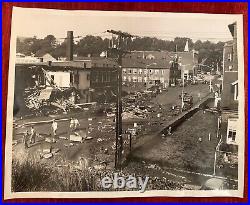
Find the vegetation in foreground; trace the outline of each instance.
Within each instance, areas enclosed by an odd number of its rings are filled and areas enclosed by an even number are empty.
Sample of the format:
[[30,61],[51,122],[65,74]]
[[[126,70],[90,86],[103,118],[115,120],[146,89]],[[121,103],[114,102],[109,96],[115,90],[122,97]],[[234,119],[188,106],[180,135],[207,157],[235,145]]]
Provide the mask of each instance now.
[[[29,160],[27,159],[22,162],[14,159],[12,166],[12,192],[35,192],[42,191],[73,192],[96,191],[123,191],[127,188],[117,190],[113,188],[107,189],[102,188],[101,183],[101,179],[106,176],[110,176],[112,178],[117,171],[104,169],[97,169],[91,168],[79,170],[75,169],[71,166],[67,166],[53,167],[35,160]],[[154,190],[160,189],[161,190],[178,190],[182,189],[184,185],[183,183],[170,180],[164,177],[156,177],[150,176],[147,186],[147,189]],[[125,169],[117,174],[126,178],[130,175],[135,176],[145,176],[138,173],[132,173]],[[139,190],[137,187],[133,190]]]

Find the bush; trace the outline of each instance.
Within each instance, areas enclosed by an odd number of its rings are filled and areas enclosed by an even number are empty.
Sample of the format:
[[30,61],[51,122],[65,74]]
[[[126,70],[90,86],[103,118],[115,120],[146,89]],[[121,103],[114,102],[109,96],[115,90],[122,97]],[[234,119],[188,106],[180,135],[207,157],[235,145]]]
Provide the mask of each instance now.
[[80,171],[82,170],[73,170],[68,167],[59,168],[57,167],[50,167],[38,161],[32,160],[26,160],[22,163],[18,161],[14,160],[12,166],[12,192],[21,192],[44,191],[59,191],[63,192],[84,191],[90,191],[94,189],[95,181],[95,177],[90,174],[88,170]]
[[49,179],[51,174],[47,168],[42,164],[27,160],[22,163],[18,161],[13,161],[12,168],[12,191],[15,192],[34,191],[43,190],[44,182],[45,182]]

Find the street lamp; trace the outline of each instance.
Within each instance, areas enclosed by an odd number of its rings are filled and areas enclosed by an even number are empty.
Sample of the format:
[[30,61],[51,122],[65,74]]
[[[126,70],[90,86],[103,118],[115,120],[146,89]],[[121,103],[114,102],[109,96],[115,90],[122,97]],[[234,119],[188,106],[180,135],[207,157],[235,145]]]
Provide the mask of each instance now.
[[153,65],[157,65],[157,63],[152,63],[147,65],[146,64],[145,68],[147,71],[147,76],[146,87],[146,91],[148,87],[149,77],[148,67],[149,67]]

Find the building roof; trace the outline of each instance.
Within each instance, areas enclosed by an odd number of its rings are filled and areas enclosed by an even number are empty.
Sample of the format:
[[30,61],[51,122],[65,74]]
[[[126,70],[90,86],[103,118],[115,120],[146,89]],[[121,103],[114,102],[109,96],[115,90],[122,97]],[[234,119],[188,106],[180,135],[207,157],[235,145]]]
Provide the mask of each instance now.
[[228,46],[232,46],[233,44],[233,40],[231,40],[226,42],[225,41],[224,47]]
[[229,30],[232,36],[234,37],[234,31],[236,28],[236,22],[233,23],[228,25]]
[[49,56],[55,59],[50,53],[42,51],[38,51],[37,53],[36,51],[35,57],[40,57],[41,58],[45,56]]
[[146,68],[148,65],[148,68],[155,69],[167,69],[171,66],[169,61],[160,59],[138,59],[128,58],[124,58],[122,59],[123,67],[128,68]]
[[[194,68],[192,67],[196,64],[193,60],[193,52],[183,52],[151,51],[145,51],[144,55],[151,55],[155,57],[154,59],[148,59],[142,58],[142,54],[139,50],[138,52],[133,52],[122,59],[123,67],[128,68],[146,68],[147,64],[149,68],[156,69],[169,69],[171,65],[170,61],[171,62],[177,53],[181,58],[180,62],[184,65],[186,65],[185,69]],[[59,61],[51,62],[50,67],[63,67],[67,68],[71,67],[76,68],[105,67],[113,67],[118,65],[115,59],[114,58],[94,57],[74,57],[74,61]],[[48,64],[44,62],[42,63],[31,63],[34,65],[48,65]],[[87,67],[83,64],[85,63],[89,63]],[[90,64],[91,62],[91,66],[89,66]],[[25,64],[24,62],[23,65]]]
[[171,60],[171,57],[168,51],[131,51],[131,53],[126,55],[126,57],[130,58],[141,59],[149,58],[153,57],[155,59]]
[[106,64],[117,65],[117,63],[114,59],[114,58],[97,57],[87,57],[77,56],[79,57],[74,57],[74,62],[78,62],[85,61],[85,62],[87,61],[91,61],[92,64],[97,64],[101,65]]

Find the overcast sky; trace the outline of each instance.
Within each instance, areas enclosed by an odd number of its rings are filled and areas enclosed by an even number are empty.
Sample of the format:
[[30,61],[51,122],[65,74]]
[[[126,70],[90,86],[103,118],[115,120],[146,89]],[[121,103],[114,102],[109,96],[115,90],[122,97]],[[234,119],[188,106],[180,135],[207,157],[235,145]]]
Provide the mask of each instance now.
[[66,32],[70,30],[74,31],[74,36],[84,36],[88,34],[93,35],[99,35],[103,37],[110,37],[110,34],[104,33],[107,29],[119,30],[130,33],[134,35],[156,37],[162,39],[172,39],[175,37],[187,37],[191,38],[195,41],[199,39],[201,40],[220,41],[226,41],[231,40],[231,36],[227,26],[235,21],[239,15],[230,15],[186,14],[162,13],[150,12],[152,13],[138,12],[109,12],[87,11],[67,11],[43,9],[34,9],[14,8],[13,23],[17,36],[28,37],[37,36],[39,39],[51,34],[58,38],[66,37]]

